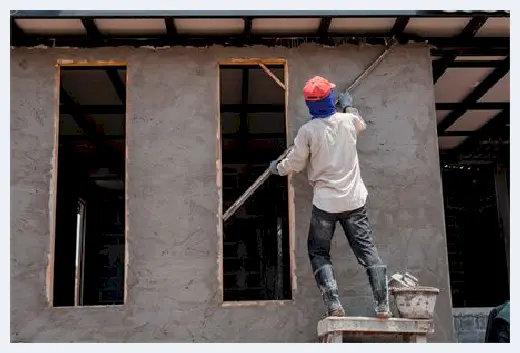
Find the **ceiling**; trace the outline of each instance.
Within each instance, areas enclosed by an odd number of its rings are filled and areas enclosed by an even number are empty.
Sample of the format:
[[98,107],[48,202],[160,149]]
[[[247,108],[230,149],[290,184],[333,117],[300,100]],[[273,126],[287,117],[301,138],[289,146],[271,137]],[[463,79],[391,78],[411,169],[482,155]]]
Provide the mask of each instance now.
[[[259,11],[62,11],[45,10],[41,11],[11,11],[11,46],[33,46],[37,45],[87,47],[129,45],[133,46],[150,45],[154,46],[191,45],[207,46],[213,44],[240,46],[255,44],[293,46],[308,42],[330,45],[361,42],[381,44],[393,36],[401,42],[428,42],[431,46],[433,78],[435,85],[440,156],[450,162],[483,158],[491,160],[504,155],[504,149],[509,150],[509,51],[510,19],[508,11],[305,11],[277,12]],[[111,92],[104,97],[109,100]]]

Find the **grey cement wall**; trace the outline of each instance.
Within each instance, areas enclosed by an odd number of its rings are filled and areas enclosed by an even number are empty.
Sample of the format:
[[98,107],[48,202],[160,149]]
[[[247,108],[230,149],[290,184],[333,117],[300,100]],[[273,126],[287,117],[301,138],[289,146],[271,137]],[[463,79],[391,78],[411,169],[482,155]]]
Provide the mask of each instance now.
[[457,343],[482,343],[485,341],[485,337],[488,315],[493,308],[458,308],[453,310],[454,325]]
[[[220,307],[217,303],[217,218],[218,202],[216,182],[217,82],[217,60],[237,57],[287,57],[289,68],[289,119],[293,135],[309,117],[300,93],[306,79],[314,75],[324,75],[345,88],[380,52],[382,48],[349,46],[330,48],[305,45],[295,49],[258,47],[246,48],[194,48],[152,49],[110,48],[90,50],[60,49],[11,49],[11,341],[94,341],[271,342],[312,342],[316,340],[316,325],[323,313],[322,303],[308,263],[306,241],[311,205],[311,191],[303,174],[294,177],[296,221],[295,267],[297,291],[293,302],[284,306],[246,307]],[[49,256],[51,218],[51,180],[57,59],[108,60],[127,60],[130,78],[129,93],[132,112],[129,122],[128,149],[128,299],[123,307],[50,308],[46,296],[46,272]],[[423,284],[441,288],[436,309],[436,332],[430,341],[454,341],[453,320],[450,298],[431,68],[428,47],[418,45],[401,47],[391,54],[355,92],[357,103],[368,122],[368,130],[359,140],[361,169],[370,193],[368,205],[377,244],[391,271],[408,270],[418,276]],[[338,230],[332,255],[337,269],[342,299],[349,315],[371,315],[371,297],[365,273],[356,262],[343,234]]]

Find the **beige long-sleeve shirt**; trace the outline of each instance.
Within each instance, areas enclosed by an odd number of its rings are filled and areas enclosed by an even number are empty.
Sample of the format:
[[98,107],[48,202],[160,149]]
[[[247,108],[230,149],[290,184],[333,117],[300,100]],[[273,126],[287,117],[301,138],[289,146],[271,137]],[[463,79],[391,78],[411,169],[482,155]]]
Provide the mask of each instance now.
[[365,205],[367,194],[367,190],[361,177],[356,146],[358,133],[365,129],[365,123],[355,109],[345,113],[337,113],[330,117],[313,119],[302,126],[297,133],[292,151],[278,165],[277,169],[281,176],[296,172],[301,172],[307,165],[307,174],[309,182],[314,190],[313,204],[318,208],[330,213],[338,213],[356,209]]

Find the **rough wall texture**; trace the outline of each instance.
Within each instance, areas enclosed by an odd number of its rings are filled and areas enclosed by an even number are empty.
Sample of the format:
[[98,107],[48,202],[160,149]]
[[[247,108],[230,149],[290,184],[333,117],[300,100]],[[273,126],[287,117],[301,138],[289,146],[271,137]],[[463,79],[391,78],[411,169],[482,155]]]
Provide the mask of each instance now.
[[485,339],[488,315],[492,308],[459,308],[453,310],[454,325],[456,337],[456,341],[460,343],[483,343]]
[[[198,48],[148,49],[113,48],[89,50],[61,49],[12,49],[11,57],[11,341],[85,341],[284,342],[313,342],[316,338],[316,324],[323,312],[322,303],[308,263],[306,241],[311,205],[311,191],[303,174],[294,177],[296,219],[295,268],[298,286],[294,302],[283,306],[247,307],[220,307],[217,303],[217,198],[215,156],[217,125],[217,60],[237,57],[284,57],[289,62],[289,116],[292,135],[309,117],[300,93],[305,80],[316,74],[331,78],[341,87],[348,85],[380,52],[382,48],[345,46],[333,48],[305,45],[295,49],[258,47],[246,48]],[[50,250],[52,160],[54,140],[54,112],[57,59],[122,60],[128,62],[131,109],[128,140],[128,297],[124,307],[49,308],[46,295],[46,271]],[[441,288],[436,309],[436,331],[431,341],[454,341],[453,320],[450,299],[430,57],[426,46],[405,46],[392,53],[355,92],[357,102],[368,123],[368,130],[359,141],[361,169],[370,193],[368,205],[378,247],[391,272],[406,269],[417,275],[423,284]],[[356,262],[343,234],[338,230],[332,255],[336,265],[342,298],[349,315],[368,315],[372,304],[365,272]]]

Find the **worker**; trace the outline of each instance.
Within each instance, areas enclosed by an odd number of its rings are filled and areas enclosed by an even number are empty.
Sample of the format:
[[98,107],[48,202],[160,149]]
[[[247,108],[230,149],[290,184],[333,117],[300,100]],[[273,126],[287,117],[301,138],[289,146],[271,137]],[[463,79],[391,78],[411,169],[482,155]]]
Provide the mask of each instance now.
[[330,248],[337,221],[342,226],[349,244],[355,255],[358,263],[366,269],[375,301],[376,316],[380,318],[389,318],[387,279],[387,270],[379,256],[374,244],[366,208],[367,190],[361,177],[356,145],[358,134],[366,129],[366,124],[356,109],[352,107],[352,97],[348,94],[339,95],[339,105],[343,112],[336,112],[335,85],[322,77],[316,76],[307,81],[303,89],[304,98],[312,118],[300,128],[295,138],[293,148],[284,160],[271,162],[270,169],[272,174],[282,176],[301,171],[307,166],[308,181],[313,188],[313,206],[308,237],[308,254],[315,279],[323,297],[328,316],[345,316],[345,311],[340,302],[337,284],[330,256]]

